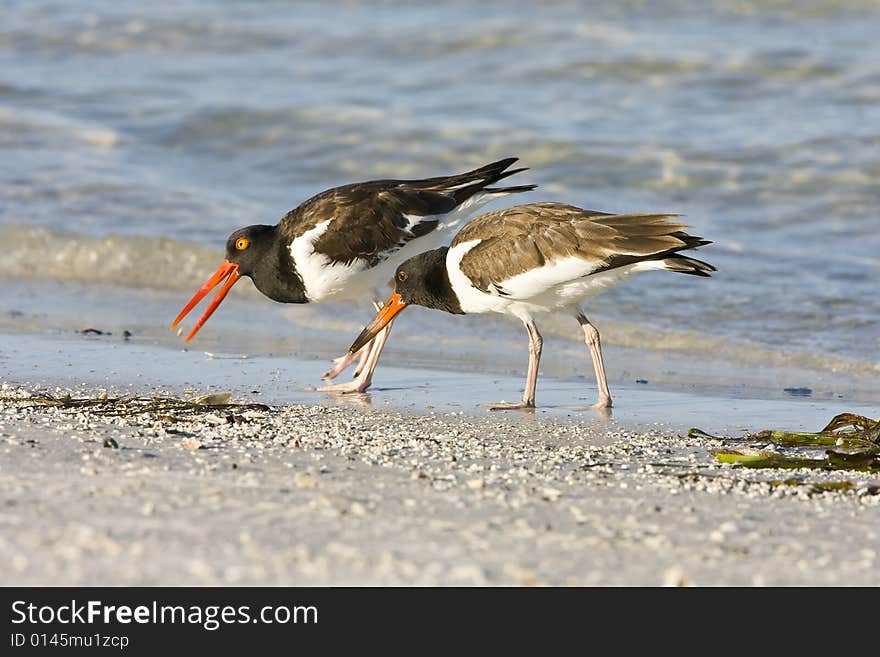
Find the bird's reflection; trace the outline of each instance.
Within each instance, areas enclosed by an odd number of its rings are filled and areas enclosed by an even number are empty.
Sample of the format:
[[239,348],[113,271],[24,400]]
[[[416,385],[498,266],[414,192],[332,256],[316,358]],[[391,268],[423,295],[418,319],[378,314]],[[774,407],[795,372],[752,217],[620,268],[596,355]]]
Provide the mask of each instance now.
[[325,393],[336,403],[342,406],[353,408],[370,408],[373,404],[372,395],[369,393],[353,393],[331,392]]

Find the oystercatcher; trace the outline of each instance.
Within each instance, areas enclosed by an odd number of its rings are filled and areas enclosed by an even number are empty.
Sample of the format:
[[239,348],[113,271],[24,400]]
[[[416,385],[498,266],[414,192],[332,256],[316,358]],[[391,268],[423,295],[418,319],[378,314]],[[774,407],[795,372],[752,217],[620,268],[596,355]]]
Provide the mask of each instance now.
[[673,220],[675,214],[610,214],[586,210],[552,201],[518,206],[481,215],[463,226],[449,247],[435,249],[408,259],[395,270],[395,290],[374,319],[352,344],[351,353],[358,351],[410,303],[457,314],[498,312],[520,318],[528,331],[530,359],[522,401],[489,405],[493,409],[533,408],[542,340],[533,316],[543,313],[559,311],[573,315],[581,326],[592,357],[599,393],[596,408],[610,407],[612,403],[605,376],[599,333],[581,309],[580,302],[642,271],[659,269],[706,277],[716,269],[710,264],[678,253],[712,243],[682,231],[689,226]]
[[[250,277],[258,290],[271,299],[285,303],[305,303],[359,299],[378,290],[389,282],[397,265],[414,254],[444,244],[459,225],[485,203],[500,196],[534,189],[535,185],[494,188],[489,186],[526,168],[507,170],[518,158],[507,158],[463,174],[418,180],[381,180],[346,185],[322,192],[286,214],[277,225],[254,225],[237,230],[227,239],[225,261],[187,304],[172,324],[173,329],[217,285],[224,284],[185,339],[190,341],[216,309],[240,277]],[[360,363],[353,380],[346,383],[326,386],[320,390],[361,393],[369,387],[374,369],[388,334],[387,328],[369,344],[362,345]],[[335,377],[356,358],[356,353],[336,359],[336,366],[325,375],[326,380]]]

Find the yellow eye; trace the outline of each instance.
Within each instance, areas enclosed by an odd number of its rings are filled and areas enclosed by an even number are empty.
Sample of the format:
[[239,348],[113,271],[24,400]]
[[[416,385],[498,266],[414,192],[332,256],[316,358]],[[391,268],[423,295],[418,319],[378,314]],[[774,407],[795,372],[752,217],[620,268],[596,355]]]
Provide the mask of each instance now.
[[242,237],[236,240],[235,245],[236,250],[242,251],[249,247],[249,239]]
[[407,272],[405,271],[399,271],[397,275],[397,279],[401,282],[405,282],[407,280],[408,276]]

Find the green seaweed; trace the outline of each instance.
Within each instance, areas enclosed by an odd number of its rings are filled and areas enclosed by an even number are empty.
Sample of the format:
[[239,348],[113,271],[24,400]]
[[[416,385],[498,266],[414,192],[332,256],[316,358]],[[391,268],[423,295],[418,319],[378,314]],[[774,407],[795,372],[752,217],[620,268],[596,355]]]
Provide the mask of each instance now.
[[718,462],[749,468],[806,468],[826,470],[855,470],[880,473],[880,422],[866,417],[849,413],[836,415],[821,432],[811,433],[767,430],[745,436],[745,440],[753,442],[770,442],[781,447],[826,447],[823,458],[809,458],[799,455],[794,456],[772,452],[748,452],[726,449],[712,450],[713,454]]
[[781,447],[815,447],[830,446],[835,444],[837,439],[836,435],[822,433],[792,432],[773,430],[765,430],[754,434],[750,434],[746,436],[746,440],[757,441],[769,441]]
[[862,453],[848,454],[827,450],[824,458],[812,458],[767,452],[760,452],[755,455],[734,450],[719,449],[710,451],[718,462],[731,464],[736,466],[750,468],[770,468],[793,469],[804,468],[826,470],[856,470],[872,472],[880,472],[880,459],[876,453]]
[[716,440],[723,440],[722,437],[715,436],[708,433],[698,428],[691,428],[688,432],[688,438],[708,438]]
[[[880,420],[874,420],[863,416],[850,413],[841,413],[836,416],[819,432],[796,432],[780,430],[765,430],[745,435],[742,440],[749,442],[770,442],[781,447],[793,447],[814,448],[839,446],[842,440],[853,440],[860,441],[859,445],[866,447],[869,443],[880,447]],[[712,435],[698,428],[691,428],[688,433],[688,437],[700,437],[722,440],[725,438]]]
[[880,472],[880,459],[876,458],[876,454],[860,453],[851,454],[835,452],[834,450],[826,450],[827,469],[843,469],[860,470],[876,472]]
[[880,445],[861,438],[849,437],[839,437],[833,448],[828,451],[838,454],[851,455],[876,455],[880,454]]
[[55,397],[46,393],[26,398],[18,397],[0,397],[0,402],[13,402],[28,408],[54,407],[66,409],[86,409],[95,415],[112,417],[141,415],[146,413],[161,414],[163,421],[170,417],[175,421],[184,421],[183,413],[192,416],[219,411],[239,411],[251,410],[266,411],[270,408],[264,404],[252,403],[204,403],[224,399],[229,400],[232,396],[225,393],[204,396],[189,400],[167,397],[119,397],[73,398],[69,394],[62,397]]
[[880,418],[876,421],[866,417],[849,413],[841,413],[834,417],[821,432],[832,432],[851,427],[855,430],[868,431],[875,431],[880,429]]
[[823,459],[817,459],[802,457],[795,457],[769,452],[745,453],[741,451],[733,450],[719,449],[710,451],[718,462],[749,468],[769,468],[798,469],[802,468],[825,469],[827,465]]
[[[852,490],[857,487],[853,482],[849,481],[815,482],[810,482],[797,479],[785,479],[783,480],[774,480],[767,482],[774,487],[804,487],[814,492],[824,492],[846,490]],[[868,489],[871,494],[876,494],[878,487],[869,487]]]
[[[827,470],[839,470],[844,469],[874,472],[880,472],[880,421],[852,413],[841,413],[834,417],[820,432],[795,432],[779,430],[765,430],[745,435],[741,440],[752,443],[770,443],[783,448],[826,448],[822,459],[774,452],[721,449],[711,451],[717,462],[748,468],[777,468],[788,469],[805,468]],[[721,439],[698,429],[691,429],[687,435],[694,437],[708,437],[717,440]]]
[[[802,478],[791,478],[771,480],[743,479],[746,484],[765,484],[775,488],[780,487],[801,487],[810,492],[832,492],[854,490],[858,487],[854,482],[846,480],[841,481],[819,482],[809,481]],[[715,479],[723,479],[725,475],[700,472],[685,472],[674,475],[679,479],[684,480]],[[867,495],[877,495],[880,491],[880,485],[868,485],[860,487]]]

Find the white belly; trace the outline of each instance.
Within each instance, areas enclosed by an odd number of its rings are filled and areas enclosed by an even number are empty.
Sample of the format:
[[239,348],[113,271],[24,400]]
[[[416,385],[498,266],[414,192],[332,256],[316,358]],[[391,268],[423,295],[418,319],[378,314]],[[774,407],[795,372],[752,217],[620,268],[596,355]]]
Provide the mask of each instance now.
[[461,271],[459,265],[464,255],[482,240],[474,240],[456,246],[447,253],[447,272],[462,309],[466,313],[480,313],[495,312],[512,315],[524,319],[536,314],[552,312],[577,306],[581,301],[601,293],[641,271],[664,268],[662,261],[645,261],[593,274],[600,264],[573,257],[562,259],[511,277],[500,283],[498,293],[491,289],[488,293],[477,289]]

